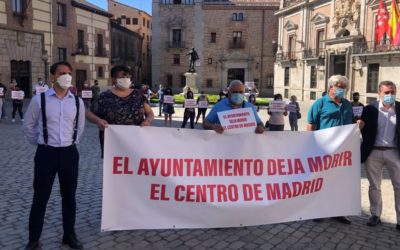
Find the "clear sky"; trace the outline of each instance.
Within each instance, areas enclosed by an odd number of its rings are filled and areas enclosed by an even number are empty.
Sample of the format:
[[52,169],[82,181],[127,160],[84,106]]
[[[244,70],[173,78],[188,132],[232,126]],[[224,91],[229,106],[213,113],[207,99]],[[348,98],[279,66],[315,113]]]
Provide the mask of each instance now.
[[[118,0],[116,1],[136,8],[145,11],[151,15],[152,13],[151,8],[152,4],[152,0]],[[109,1],[105,0],[85,0],[100,7],[106,10],[108,9],[107,2]]]

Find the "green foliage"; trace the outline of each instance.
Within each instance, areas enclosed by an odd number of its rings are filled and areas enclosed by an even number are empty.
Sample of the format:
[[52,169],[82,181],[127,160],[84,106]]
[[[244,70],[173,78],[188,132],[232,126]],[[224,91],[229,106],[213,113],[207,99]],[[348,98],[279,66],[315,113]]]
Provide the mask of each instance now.
[[[259,106],[268,106],[268,104],[271,99],[269,98],[256,97],[256,101]],[[210,104],[212,105],[216,103],[219,98],[219,95],[207,95]],[[179,94],[175,95],[174,96],[175,100],[175,104],[183,104],[184,102],[184,96]],[[158,103],[159,101],[159,100],[156,96],[155,98],[151,98],[151,103]],[[195,98],[196,100],[198,96],[198,95],[196,93]]]

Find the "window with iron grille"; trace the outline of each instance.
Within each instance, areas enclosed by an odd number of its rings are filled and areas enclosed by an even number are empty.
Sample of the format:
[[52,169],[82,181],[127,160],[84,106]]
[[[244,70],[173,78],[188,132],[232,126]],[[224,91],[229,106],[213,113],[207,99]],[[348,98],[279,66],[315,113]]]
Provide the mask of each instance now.
[[67,22],[66,13],[66,6],[65,4],[57,3],[57,25],[62,26],[66,26],[66,20]]
[[310,93],[310,100],[316,100],[316,92],[312,91]]
[[284,86],[289,86],[289,77],[290,79],[289,71],[289,67],[285,67],[284,74]]
[[216,43],[216,34],[217,33],[213,32],[212,31],[211,36],[210,42],[212,43]]
[[317,57],[321,55],[323,53],[324,45],[323,47],[323,42],[325,35],[325,30],[323,29],[317,31],[317,39],[316,44],[317,46],[316,51],[316,55]]
[[59,61],[67,61],[67,49],[65,48],[58,48],[58,55]]
[[26,0],[12,0],[12,7],[13,13],[20,14],[22,13],[26,6]]
[[284,98],[287,99],[289,98],[289,89],[284,89]]
[[213,79],[207,79],[206,82],[206,87],[208,88],[212,88],[213,86]]
[[310,88],[316,88],[317,86],[317,73],[316,66],[315,65],[311,66],[310,74],[311,72],[310,79]]
[[367,87],[367,93],[377,93],[378,91],[379,72],[379,64],[369,64],[368,67]]
[[98,78],[104,78],[104,71],[102,66],[99,66],[98,69]]
[[138,18],[132,18],[132,24],[134,25],[138,25]]
[[180,54],[174,54],[173,63],[173,64],[178,65],[180,64]]

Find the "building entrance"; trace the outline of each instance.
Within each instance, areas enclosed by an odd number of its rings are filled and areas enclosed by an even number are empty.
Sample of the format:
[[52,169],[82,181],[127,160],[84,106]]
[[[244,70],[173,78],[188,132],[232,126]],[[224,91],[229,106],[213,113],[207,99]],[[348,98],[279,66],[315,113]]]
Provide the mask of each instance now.
[[26,98],[30,98],[32,93],[31,88],[31,65],[30,61],[20,61],[12,60],[11,63],[11,78],[14,78],[20,87],[24,92]]
[[227,84],[228,87],[229,85],[229,83],[233,80],[242,80],[240,81],[244,82],[245,76],[245,70],[242,68],[234,68],[232,69],[228,69]]
[[339,74],[343,76],[347,75],[346,74],[346,56],[344,55],[335,55],[333,61],[333,74],[335,75]]

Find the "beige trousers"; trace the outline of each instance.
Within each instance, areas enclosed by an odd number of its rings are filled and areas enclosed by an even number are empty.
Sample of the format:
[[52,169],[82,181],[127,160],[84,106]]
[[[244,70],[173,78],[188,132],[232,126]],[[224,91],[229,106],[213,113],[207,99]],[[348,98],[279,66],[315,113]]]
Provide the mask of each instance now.
[[369,181],[369,192],[370,210],[371,214],[380,217],[382,213],[382,207],[381,184],[383,168],[385,165],[388,172],[393,186],[395,199],[395,206],[397,218],[397,224],[400,224],[400,159],[398,149],[382,150],[373,149],[366,162],[366,171],[367,177]]

